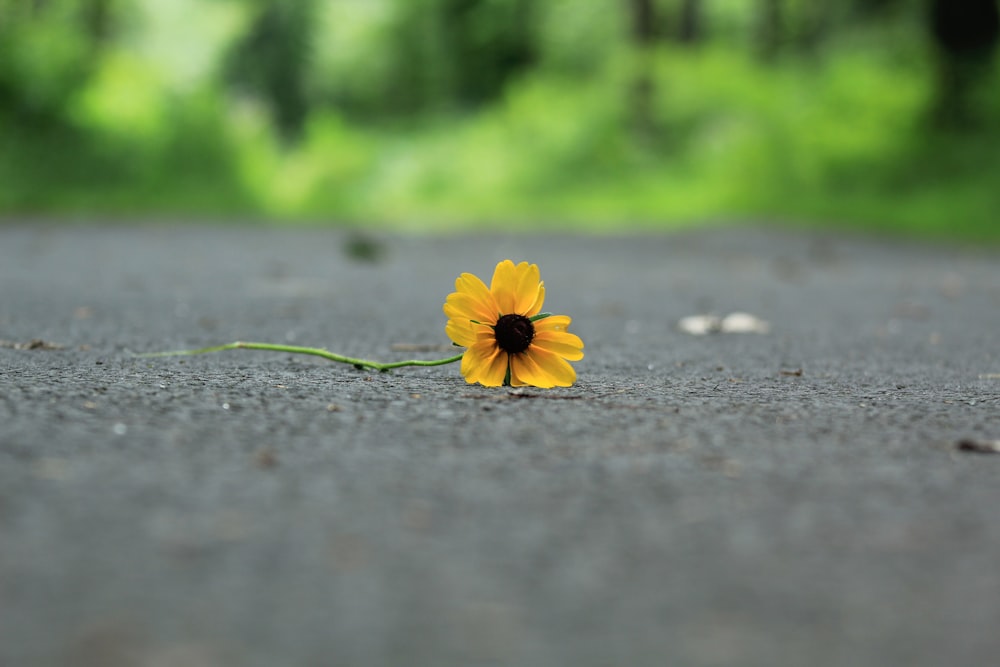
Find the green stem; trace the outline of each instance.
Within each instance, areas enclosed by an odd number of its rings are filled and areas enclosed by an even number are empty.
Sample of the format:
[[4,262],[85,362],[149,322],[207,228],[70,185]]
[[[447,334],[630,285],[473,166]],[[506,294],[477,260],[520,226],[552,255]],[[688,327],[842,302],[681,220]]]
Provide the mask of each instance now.
[[191,350],[184,350],[139,354],[138,357],[147,357],[186,356],[237,349],[247,349],[273,351],[318,356],[336,362],[350,364],[358,368],[370,368],[384,372],[392,369],[409,366],[437,366],[453,363],[462,359],[462,354],[438,360],[408,360],[385,363],[349,357],[330,352],[324,349],[280,344],[246,342],[235,342],[221,345]]

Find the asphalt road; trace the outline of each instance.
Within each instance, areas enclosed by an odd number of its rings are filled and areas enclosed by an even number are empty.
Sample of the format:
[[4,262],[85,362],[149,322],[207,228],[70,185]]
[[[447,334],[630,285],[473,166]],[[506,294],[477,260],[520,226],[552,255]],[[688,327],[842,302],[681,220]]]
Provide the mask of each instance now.
[[[242,228],[46,227],[24,223],[0,229],[0,666],[383,666],[948,666],[996,664],[1000,644],[1000,456],[960,451],[958,440],[1000,440],[1000,253],[822,236],[726,229],[646,237],[389,236],[368,247],[333,231]],[[372,373],[307,357],[244,350],[187,358],[137,359],[132,353],[244,340],[292,342],[380,360],[450,355],[443,325],[442,302],[463,270],[487,277],[502,258],[538,262],[547,287],[546,310],[570,315],[587,348],[574,388],[552,390],[469,387],[453,366]],[[769,333],[686,334],[676,327],[685,315],[745,311],[770,322]]]

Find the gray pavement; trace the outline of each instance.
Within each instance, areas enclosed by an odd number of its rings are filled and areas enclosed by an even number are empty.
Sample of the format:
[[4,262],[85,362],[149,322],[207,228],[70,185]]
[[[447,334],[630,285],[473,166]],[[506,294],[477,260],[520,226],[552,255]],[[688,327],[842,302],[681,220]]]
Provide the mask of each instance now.
[[[988,665],[1000,652],[1000,455],[959,452],[957,440],[1000,438],[1000,253],[747,229],[721,229],[644,237],[385,236],[374,261],[351,258],[349,237],[336,231],[245,228],[51,227],[26,224],[0,227],[0,603],[0,665],[203,666],[217,665],[580,666]],[[140,359],[130,353],[248,340],[314,345],[379,360],[449,355],[449,349],[409,352],[398,347],[447,345],[441,304],[461,271],[488,276],[497,260],[537,261],[548,289],[546,310],[570,315],[587,348],[575,387],[548,391],[467,386],[454,366],[375,374],[307,357],[243,350],[190,358]],[[746,311],[770,322],[770,333],[691,336],[675,328],[684,315]]]

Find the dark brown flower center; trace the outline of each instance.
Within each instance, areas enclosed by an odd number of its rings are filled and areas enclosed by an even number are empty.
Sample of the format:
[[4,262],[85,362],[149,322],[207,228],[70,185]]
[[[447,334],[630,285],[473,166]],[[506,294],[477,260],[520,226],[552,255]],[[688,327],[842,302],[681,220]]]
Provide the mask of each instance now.
[[534,336],[534,328],[532,323],[526,316],[514,314],[500,316],[494,329],[497,343],[503,351],[514,354],[525,351],[529,346]]

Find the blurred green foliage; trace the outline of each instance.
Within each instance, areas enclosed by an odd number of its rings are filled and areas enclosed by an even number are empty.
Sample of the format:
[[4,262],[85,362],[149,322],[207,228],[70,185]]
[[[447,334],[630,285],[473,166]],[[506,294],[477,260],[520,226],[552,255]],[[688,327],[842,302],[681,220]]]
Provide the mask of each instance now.
[[992,41],[978,52],[974,75],[948,79],[955,66],[923,0],[548,0],[4,0],[0,0],[0,214],[7,216],[151,218],[194,217],[379,224],[418,229],[495,224],[510,227],[659,228],[709,219],[747,219],[837,224],[974,240],[1000,240],[1000,83]]

